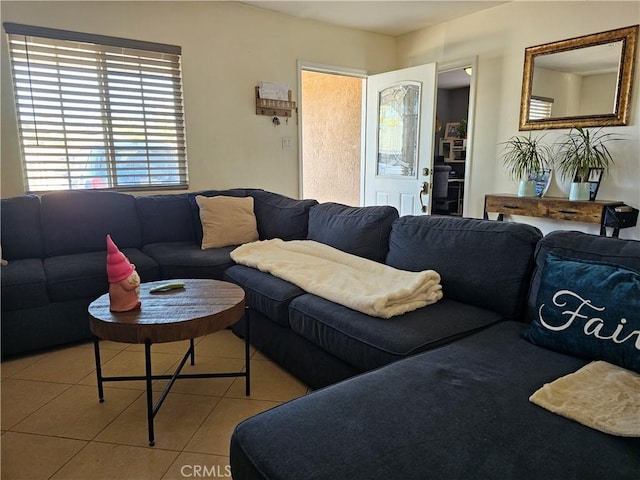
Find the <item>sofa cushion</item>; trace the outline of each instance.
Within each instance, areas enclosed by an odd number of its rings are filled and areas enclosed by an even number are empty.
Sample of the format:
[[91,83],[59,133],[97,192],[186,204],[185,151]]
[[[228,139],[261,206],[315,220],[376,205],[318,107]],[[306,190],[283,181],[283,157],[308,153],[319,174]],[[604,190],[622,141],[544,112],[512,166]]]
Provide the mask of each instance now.
[[269,319],[256,310],[249,308],[243,319],[231,326],[232,331],[241,338],[245,337],[245,328],[246,320],[250,318],[251,343],[263,354],[300,380],[311,389],[318,389],[354,376],[361,372],[292,331],[288,326],[283,326]]
[[256,219],[253,209],[254,201],[252,197],[229,197],[221,195],[213,197],[196,196],[196,202],[199,208],[200,219],[203,231],[202,249],[225,247],[258,241],[258,235]]
[[501,320],[501,315],[495,312],[445,298],[435,304],[389,319],[376,318],[347,308],[311,294],[306,294],[291,301],[289,321],[292,329],[297,333],[346,362],[362,371],[373,369],[407,356],[439,346],[476,331]]
[[136,197],[136,204],[141,227],[142,245],[161,242],[195,241],[195,231],[188,194],[166,194],[164,195],[152,195]]
[[[51,301],[58,302],[89,298],[94,299],[108,292],[109,286],[106,269],[106,251],[47,257],[44,261],[44,267],[46,276],[47,286]],[[121,252],[134,264],[142,282],[158,281],[160,270],[158,264],[152,259],[137,249],[131,248],[120,248]]]
[[247,306],[261,313],[271,320],[285,327],[289,327],[289,305],[293,299],[306,293],[302,289],[286,281],[255,269],[241,265],[236,265],[225,271],[223,279],[234,283],[242,287],[245,291],[245,302]]
[[10,355],[23,354],[27,352],[78,341],[85,341],[93,338],[89,325],[88,306],[93,299],[81,299],[67,302],[56,302],[43,306],[6,312],[2,313],[2,332],[1,353],[3,358]]
[[45,272],[42,259],[21,259],[11,260],[8,265],[1,267],[0,280],[1,278],[1,288],[2,312],[9,311],[32,308],[47,305],[49,302],[45,277]]
[[67,192],[56,192],[43,195],[41,199],[42,226],[44,250],[48,257],[80,253],[106,251],[106,235],[110,234],[114,242],[121,248],[137,248],[141,246],[141,234],[135,197],[125,194],[103,191],[71,191]]
[[500,323],[440,348],[426,352],[304,396],[241,422],[231,436],[230,463],[234,479],[339,479],[362,480],[394,479],[413,480],[436,479],[512,479],[529,480],[552,479],[637,479],[640,468],[640,438],[625,438],[608,435],[549,412],[529,402],[528,397],[544,384],[581,368],[586,361],[534,346],[518,337],[525,325],[514,322]]
[[307,238],[309,215],[309,210],[319,202],[311,199],[297,200],[276,193],[260,190],[249,190],[248,194],[254,198],[254,207],[260,239],[264,240],[275,238],[286,240],[301,240]]
[[323,203],[310,208],[309,219],[308,239],[321,242],[346,252],[383,263],[388,250],[388,244],[391,225],[398,217],[398,212],[394,207],[386,206],[351,207],[335,203]]
[[546,258],[531,326],[523,334],[524,338],[539,346],[593,360],[604,360],[640,373],[640,352],[638,336],[640,332],[640,273],[612,264],[582,260],[578,261],[562,258],[550,253]]
[[202,250],[200,245],[193,242],[169,242],[147,245],[143,246],[143,252],[159,264],[161,277],[165,279],[192,278],[208,278],[221,280],[225,270],[235,264],[230,258],[230,253],[235,247],[226,247]]
[[525,308],[527,292],[533,267],[533,254],[537,243],[543,235],[537,228],[523,224],[454,217],[422,216],[404,216],[395,221],[392,227],[387,264],[400,269],[416,271],[432,269],[440,273],[444,297],[498,312],[508,319],[520,319]]
[[27,258],[41,258],[43,253],[40,212],[40,197],[33,195],[25,195],[17,197],[2,199],[0,203],[0,219],[1,223],[0,230],[2,237],[1,241],[2,249],[2,258],[8,260]]
[[212,197],[221,195],[233,197],[243,197],[247,196],[247,190],[243,189],[231,189],[227,190],[209,190],[187,193],[191,212],[192,222],[194,226],[196,242],[201,245],[203,237],[202,223],[201,225],[199,208],[196,201],[196,197],[199,196]]

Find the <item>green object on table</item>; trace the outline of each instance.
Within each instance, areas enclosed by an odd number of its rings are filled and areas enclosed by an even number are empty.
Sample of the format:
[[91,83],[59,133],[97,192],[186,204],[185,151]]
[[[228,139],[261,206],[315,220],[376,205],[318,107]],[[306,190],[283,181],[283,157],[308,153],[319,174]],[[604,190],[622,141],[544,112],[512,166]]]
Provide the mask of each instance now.
[[154,293],[165,292],[170,290],[179,289],[185,288],[185,283],[183,282],[174,282],[172,283],[168,283],[160,285],[149,290],[151,292],[149,293]]

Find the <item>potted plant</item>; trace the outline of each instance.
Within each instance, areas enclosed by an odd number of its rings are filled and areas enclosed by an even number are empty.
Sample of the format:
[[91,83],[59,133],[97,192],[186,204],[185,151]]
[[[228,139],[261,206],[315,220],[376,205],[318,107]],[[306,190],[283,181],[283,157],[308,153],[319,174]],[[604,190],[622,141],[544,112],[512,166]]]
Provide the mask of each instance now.
[[573,179],[569,196],[569,200],[590,200],[590,183],[588,182],[591,169],[601,169],[603,176],[607,174],[610,164],[614,163],[612,156],[607,146],[610,141],[618,139],[613,133],[604,133],[601,128],[594,131],[580,127],[574,127],[556,143],[558,167],[560,174],[563,179],[568,177]]
[[504,150],[501,157],[505,165],[510,171],[511,178],[520,181],[518,189],[518,196],[536,196],[536,178],[538,173],[550,168],[552,163],[552,151],[551,147],[541,141],[543,136],[533,138],[530,132],[528,136],[513,136],[507,141],[502,143]]
[[456,131],[458,138],[466,139],[467,135],[467,120],[465,119],[461,119],[457,127]]

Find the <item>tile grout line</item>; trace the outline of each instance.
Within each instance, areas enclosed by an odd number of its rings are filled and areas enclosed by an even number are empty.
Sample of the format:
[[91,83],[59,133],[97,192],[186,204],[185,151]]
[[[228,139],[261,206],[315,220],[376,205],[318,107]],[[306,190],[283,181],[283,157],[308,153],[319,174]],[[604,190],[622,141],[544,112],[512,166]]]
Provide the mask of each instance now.
[[[138,392],[131,395],[132,399],[124,404],[117,414],[112,418],[88,440],[64,436],[60,437],[53,435],[14,431],[14,427],[48,406],[71,388],[75,386],[95,388],[97,397],[97,385],[91,385],[86,383],[92,375],[95,379],[96,372],[95,368],[72,383],[68,380],[63,382],[14,378],[27,369],[41,362],[47,362],[49,357],[48,353],[36,361],[23,366],[11,375],[2,379],[8,379],[45,384],[66,385],[63,390],[40,406],[3,433],[8,432],[57,439],[66,439],[84,442],[81,448],[51,474],[48,478],[53,477],[75,460],[81,462],[78,458],[91,445],[112,445],[125,448],[142,448],[174,453],[173,459],[164,471],[159,473],[158,480],[166,477],[181,455],[203,455],[228,458],[228,450],[226,455],[212,454],[188,450],[188,446],[221,404],[224,398],[232,401],[241,400],[258,401],[279,404],[284,402],[266,398],[256,398],[252,396],[229,396],[234,389],[235,382],[241,382],[242,378],[235,378],[227,385],[219,389],[219,394],[211,395],[205,393],[173,392],[169,395],[183,395],[197,397],[215,398],[208,412],[187,437],[183,445],[176,449],[153,447],[146,445],[131,445],[122,443],[118,440],[110,441],[96,440],[102,433],[116,422],[135,403],[145,394],[146,389],[119,387],[104,387]],[[217,342],[210,348],[195,354],[209,362],[210,358],[214,363],[218,360],[244,360],[244,355],[234,355],[236,346],[235,337],[222,339],[221,348],[217,348]],[[112,354],[102,367],[118,358],[124,352],[128,353],[120,358],[124,363],[120,367],[125,368],[127,364],[134,365],[127,361],[128,354],[140,352],[134,348],[128,351],[126,347],[122,349],[110,349]],[[274,362],[267,357],[255,358],[260,354],[258,349],[252,347],[250,361],[267,364]],[[165,368],[163,373],[173,373],[178,362],[177,360]],[[168,351],[157,354],[177,355],[181,354]],[[77,345],[78,348],[89,349],[91,345]],[[197,347],[207,336],[203,336],[196,343]],[[300,396],[309,393],[308,386]],[[241,371],[245,371],[247,365],[243,363]],[[154,385],[161,381],[155,380]],[[255,386],[252,381],[252,391]],[[159,392],[154,390],[155,395]]]
[[66,385],[66,388],[51,398],[42,405],[33,411],[6,430],[15,433],[28,433],[17,430],[14,430],[14,428],[21,424],[41,410],[47,406],[51,402],[61,396],[76,384],[49,382],[34,380],[14,379],[12,380],[17,380],[29,382],[35,382],[58,385]]

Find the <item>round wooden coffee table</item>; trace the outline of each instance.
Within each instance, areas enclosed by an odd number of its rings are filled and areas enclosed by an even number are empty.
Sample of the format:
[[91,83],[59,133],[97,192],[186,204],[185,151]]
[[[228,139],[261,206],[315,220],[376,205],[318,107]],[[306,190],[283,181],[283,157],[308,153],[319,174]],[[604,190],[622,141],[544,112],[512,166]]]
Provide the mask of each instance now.
[[[103,295],[89,305],[90,329],[95,335],[94,344],[99,400],[104,401],[103,382],[116,381],[145,380],[146,384],[149,437],[149,445],[154,446],[154,433],[153,420],[176,379],[183,378],[245,377],[246,395],[250,395],[249,325],[246,319],[245,346],[245,372],[181,374],[181,370],[189,358],[194,366],[195,360],[194,338],[216,332],[232,325],[243,317],[245,306],[243,289],[235,284],[216,280],[202,279],[178,279],[144,283],[140,287],[141,310],[126,312],[110,312],[109,294]],[[100,339],[126,343],[143,343],[145,347],[145,376],[102,377],[99,343]],[[190,339],[190,346],[173,375],[152,375],[151,362],[151,344],[179,341]],[[154,379],[169,379],[168,384],[154,406],[151,385]],[[173,282],[184,282],[185,288],[150,294],[152,288]]]

